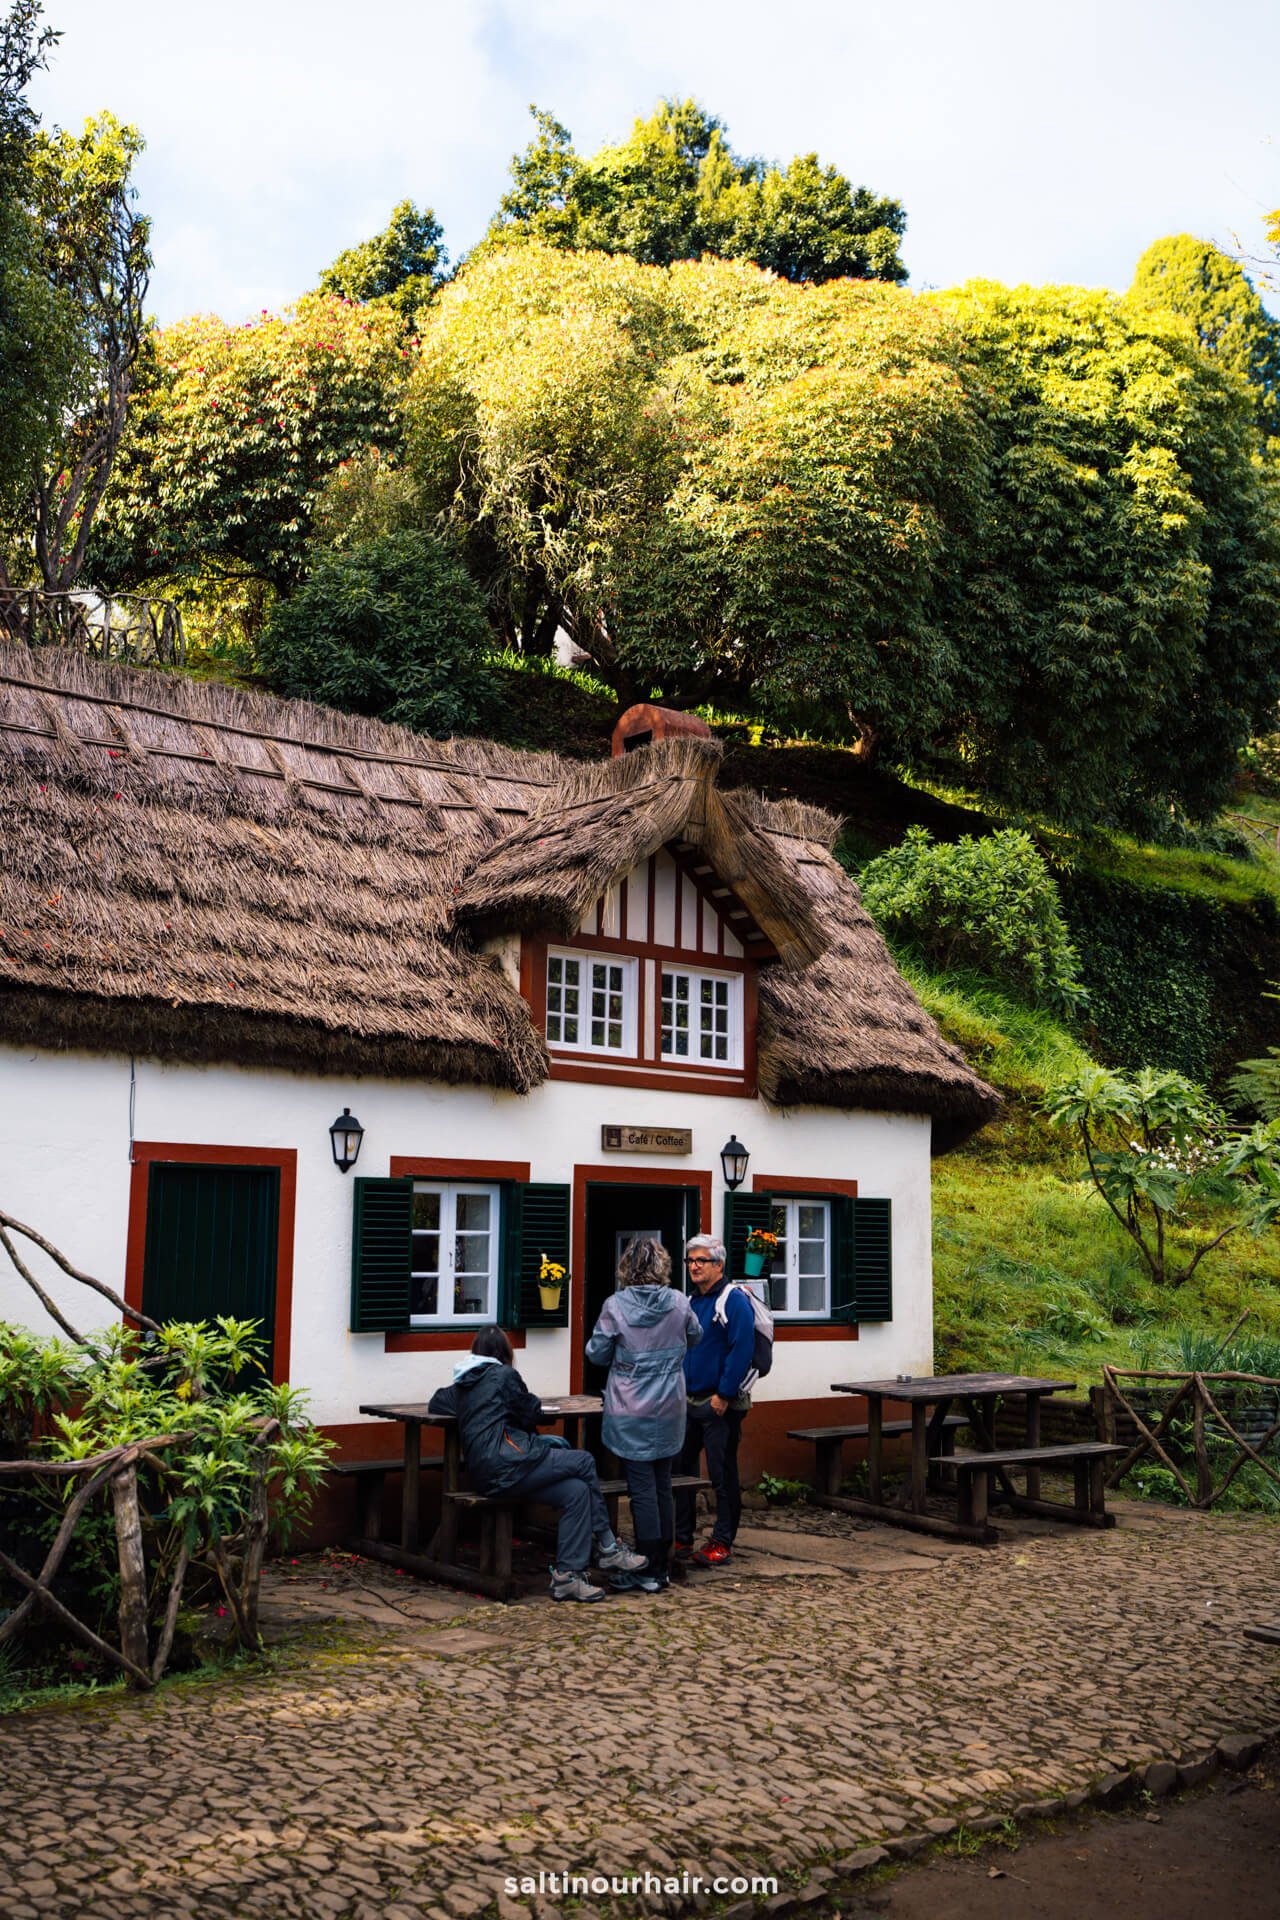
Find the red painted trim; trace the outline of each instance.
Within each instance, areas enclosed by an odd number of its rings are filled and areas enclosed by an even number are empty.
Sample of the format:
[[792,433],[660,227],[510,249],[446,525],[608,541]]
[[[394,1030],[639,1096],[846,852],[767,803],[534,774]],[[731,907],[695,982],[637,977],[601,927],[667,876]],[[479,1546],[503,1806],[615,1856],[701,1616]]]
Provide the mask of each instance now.
[[297,1150],[134,1141],[131,1173],[126,1251],[124,1297],[129,1306],[142,1310],[147,1207],[151,1166],[156,1163],[242,1167],[275,1167],[280,1175],[273,1344],[273,1382],[280,1385],[289,1379],[296,1201]]
[[570,1392],[582,1392],[585,1359],[584,1351],[588,1333],[586,1326],[586,1214],[588,1189],[590,1185],[696,1187],[699,1191],[699,1221],[701,1232],[711,1232],[712,1174],[707,1170],[576,1165],[573,1173],[571,1284],[577,1304],[572,1325],[571,1373]]
[[824,1176],[799,1177],[793,1176],[773,1176],[757,1173],[752,1175],[752,1191],[806,1195],[819,1199],[833,1195],[856,1198],[858,1194],[858,1181]]
[[[425,1330],[389,1332],[384,1335],[384,1352],[469,1351],[478,1328],[469,1327],[457,1330]],[[523,1348],[527,1342],[524,1330],[508,1328],[505,1333],[513,1348]]]
[[571,1056],[567,1058],[557,1052],[552,1058],[549,1078],[559,1080],[677,1092],[723,1095],[738,1098],[755,1098],[756,1085],[739,1070],[734,1070],[718,1080],[678,1070],[656,1071],[638,1063],[629,1071],[619,1067],[602,1068],[583,1064]]
[[857,1323],[828,1322],[797,1322],[778,1319],[775,1323],[775,1342],[809,1341],[856,1340],[860,1337]]
[[508,1179],[526,1182],[530,1179],[530,1163],[523,1162],[392,1155],[389,1162],[390,1177],[443,1178],[459,1181],[495,1181]]
[[530,936],[531,941],[541,941],[544,948],[554,946],[565,951],[603,951],[615,958],[652,958],[688,969],[734,974],[745,972],[755,965],[755,955],[718,958],[712,954],[704,954],[697,949],[666,946],[650,941],[630,941],[585,933],[575,933],[570,939],[552,941],[542,936]]

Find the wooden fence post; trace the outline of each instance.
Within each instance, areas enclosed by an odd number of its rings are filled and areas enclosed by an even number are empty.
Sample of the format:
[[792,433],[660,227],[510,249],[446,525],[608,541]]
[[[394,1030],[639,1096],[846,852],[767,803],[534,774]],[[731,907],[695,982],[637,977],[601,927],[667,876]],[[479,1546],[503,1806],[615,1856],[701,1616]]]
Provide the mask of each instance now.
[[149,1664],[148,1639],[147,1580],[140,1516],[136,1465],[131,1464],[111,1481],[121,1580],[119,1617],[121,1650],[128,1661],[145,1673]]

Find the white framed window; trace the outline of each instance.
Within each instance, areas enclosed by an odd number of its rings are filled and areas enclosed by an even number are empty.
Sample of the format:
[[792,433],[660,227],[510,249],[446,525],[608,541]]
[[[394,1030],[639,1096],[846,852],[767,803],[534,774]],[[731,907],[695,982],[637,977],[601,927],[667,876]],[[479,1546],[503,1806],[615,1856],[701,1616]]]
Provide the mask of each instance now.
[[795,1318],[829,1318],[831,1310],[832,1228],[830,1203],[820,1199],[775,1200],[772,1211],[772,1230],[778,1237],[778,1248],[773,1261],[769,1300],[774,1314]]
[[497,1286],[499,1255],[499,1190],[496,1185],[415,1181],[413,1190],[410,1319],[415,1326],[476,1322],[489,1323],[497,1320]]
[[556,1049],[635,1056],[637,1049],[637,968],[635,960],[555,949],[548,954],[546,993],[546,1029],[548,1045]]
[[743,1051],[742,976],[663,967],[661,978],[661,1055],[663,1059],[732,1069],[742,1067]]

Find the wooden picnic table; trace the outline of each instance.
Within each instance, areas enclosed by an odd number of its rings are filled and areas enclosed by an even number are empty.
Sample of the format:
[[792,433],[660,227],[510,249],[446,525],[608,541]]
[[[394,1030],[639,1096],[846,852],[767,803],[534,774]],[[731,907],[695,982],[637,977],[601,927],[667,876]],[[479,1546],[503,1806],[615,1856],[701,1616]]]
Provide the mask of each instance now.
[[[360,1413],[401,1424],[404,1430],[400,1545],[398,1549],[380,1540],[362,1539],[355,1544],[361,1552],[442,1583],[483,1591],[494,1588],[493,1597],[506,1598],[508,1582],[493,1582],[458,1560],[459,1493],[461,1489],[462,1459],[459,1426],[453,1414],[433,1413],[427,1402],[361,1405]],[[421,1437],[423,1427],[439,1428],[443,1436],[441,1514],[436,1531],[424,1552],[421,1543]],[[565,1393],[543,1400],[540,1424],[563,1424],[570,1446],[583,1447],[588,1420],[602,1412],[603,1401],[600,1396]]]
[[[987,1372],[832,1384],[832,1391],[865,1396],[868,1410],[868,1499],[833,1493],[821,1496],[823,1504],[927,1532],[992,1544],[998,1537],[988,1522],[969,1523],[927,1513],[927,1494],[943,1490],[943,1474],[952,1477],[944,1457],[944,1424],[954,1405],[962,1406],[979,1451],[996,1454],[995,1416],[1001,1398],[1019,1397],[1025,1402],[1025,1451],[1040,1450],[1041,1405],[1046,1396],[1073,1386],[1073,1382]],[[890,1503],[884,1494],[883,1430],[885,1402],[905,1403],[911,1415],[910,1464],[904,1504]],[[1040,1468],[1035,1462],[1026,1462],[1027,1491],[1018,1495],[1003,1469],[996,1469],[1008,1501],[1025,1511],[1044,1512],[1058,1518],[1071,1518],[1068,1508],[1040,1500]]]

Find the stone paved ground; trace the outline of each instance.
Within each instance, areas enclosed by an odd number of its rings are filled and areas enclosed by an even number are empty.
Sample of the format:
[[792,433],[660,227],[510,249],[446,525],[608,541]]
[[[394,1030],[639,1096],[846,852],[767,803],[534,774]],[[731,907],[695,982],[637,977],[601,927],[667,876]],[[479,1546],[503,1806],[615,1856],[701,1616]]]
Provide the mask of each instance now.
[[[1240,1631],[1280,1613],[1280,1526],[1259,1519],[1127,1511],[1113,1533],[1024,1527],[983,1551],[855,1524],[803,1533],[804,1521],[752,1515],[739,1562],[656,1599],[632,1595],[595,1608],[473,1605],[366,1567],[364,1589],[279,1569],[270,1600],[276,1616],[345,1612],[341,1640],[290,1656],[272,1676],[0,1720],[0,1914],[7,1920],[122,1920],[197,1915],[229,1920],[460,1920],[487,1907],[515,1920],[504,1877],[570,1871],[797,1875],[885,1836],[1009,1809],[1025,1800],[1082,1787],[1113,1768],[1202,1751],[1220,1734],[1257,1730],[1280,1721],[1280,1654]],[[532,1899],[538,1920],[554,1920],[559,1903]]]

